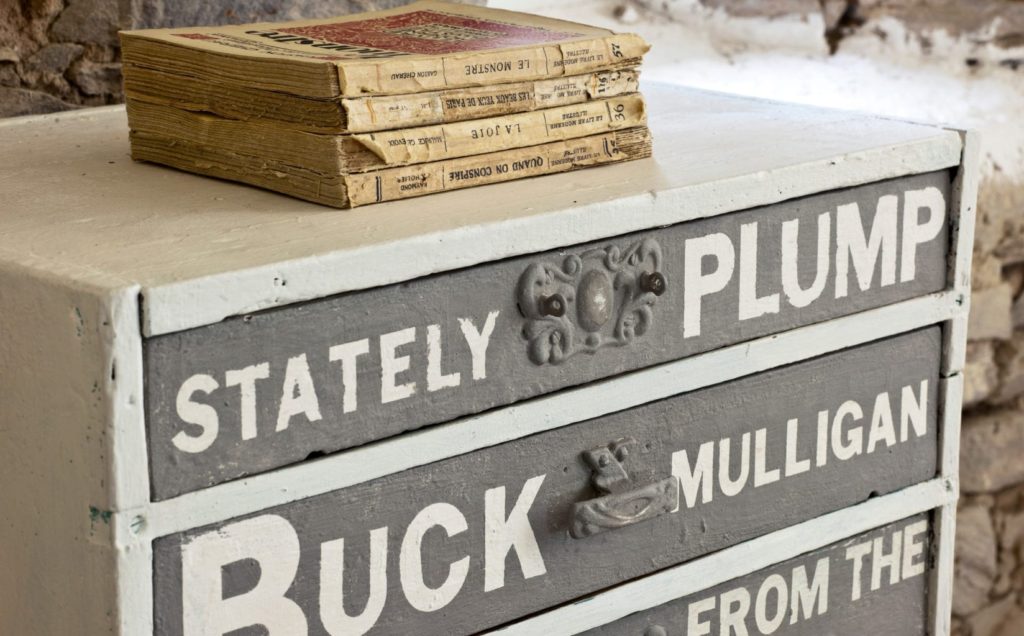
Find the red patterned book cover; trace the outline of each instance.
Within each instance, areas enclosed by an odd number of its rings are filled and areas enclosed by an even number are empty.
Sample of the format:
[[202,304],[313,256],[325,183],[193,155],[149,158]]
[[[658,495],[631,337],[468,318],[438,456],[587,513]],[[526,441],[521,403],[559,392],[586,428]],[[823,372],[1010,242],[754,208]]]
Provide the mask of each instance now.
[[[125,63],[187,71],[192,77],[209,77],[225,84],[234,82],[315,97],[356,96],[375,94],[399,94],[558,77],[637,65],[648,46],[640,37],[586,25],[510,11],[428,0],[384,11],[333,18],[295,22],[130,31],[121,33]],[[334,64],[336,71],[322,69],[325,62]]]

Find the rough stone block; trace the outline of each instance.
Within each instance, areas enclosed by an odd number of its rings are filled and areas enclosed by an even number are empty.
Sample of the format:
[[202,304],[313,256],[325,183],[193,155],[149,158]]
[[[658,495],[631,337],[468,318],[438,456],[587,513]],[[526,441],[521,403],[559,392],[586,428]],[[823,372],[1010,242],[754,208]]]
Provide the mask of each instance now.
[[1024,413],[1011,409],[1001,409],[992,412],[969,416],[965,419],[962,432],[960,466],[962,491],[968,493],[991,493],[1024,481]]
[[1024,393],[1024,331],[1015,331],[1010,341],[999,343],[996,351],[995,362],[999,369],[999,387],[992,397],[996,403],[1008,403]]
[[972,615],[968,620],[971,631],[971,636],[997,636],[1011,616],[1011,612],[1016,608],[1016,600],[1013,595],[1008,595]]
[[966,362],[964,370],[964,388],[963,403],[965,407],[973,406],[987,399],[999,387],[999,369],[996,364],[994,346],[992,341],[968,342],[966,353]]
[[700,0],[701,4],[710,8],[721,9],[732,15],[739,17],[754,17],[775,18],[784,16],[797,15],[821,14],[822,6],[819,0]]
[[16,87],[21,85],[21,79],[17,72],[16,68],[14,64],[0,62],[0,87]]
[[70,78],[85,95],[120,95],[122,91],[121,82],[121,65],[117,63],[96,63],[87,61],[74,66],[69,74]]
[[1002,271],[1002,262],[996,257],[989,253],[974,252],[971,274],[971,282],[973,290],[978,291],[989,288],[995,287],[1003,282]]
[[50,34],[53,40],[60,42],[88,43],[104,46],[113,46],[117,44],[117,31],[119,27],[119,0],[68,0],[66,8],[61,12],[50,28]]
[[1011,551],[1024,544],[1024,510],[1014,514],[1004,515],[1001,519],[999,525],[999,535],[1000,547],[1002,550]]
[[908,31],[925,34],[942,30],[953,36],[967,35],[980,43],[989,43],[1006,48],[1020,46],[1024,41],[1024,3],[1002,0],[974,0],[967,2],[960,0],[861,0],[859,4],[862,14],[873,21],[891,17],[904,23]]
[[271,21],[275,22],[305,18],[309,19],[334,16],[396,7],[407,4],[412,0],[223,0],[212,2],[204,0],[130,0],[126,3],[128,14],[123,16],[124,22],[134,28],[167,27]]
[[1020,294],[1016,299],[1011,310],[1011,317],[1015,328],[1024,327],[1024,294]]
[[979,191],[978,212],[978,219],[976,231],[976,245],[984,254],[993,253],[1003,261],[1004,265],[1024,262],[1024,185],[1019,180],[1003,175],[998,175],[983,180]]
[[70,65],[82,55],[84,47],[79,44],[69,42],[65,43],[50,44],[40,49],[25,62],[25,70],[32,72],[61,75],[68,69]]
[[1018,605],[1012,608],[1002,624],[991,636],[1020,636],[1024,631],[1024,610]]
[[995,287],[972,292],[970,314],[968,324],[968,334],[970,339],[975,340],[993,339],[1006,340],[1010,339],[1013,330],[1012,315],[1012,290],[1009,284],[1001,284]]
[[43,92],[20,88],[1,87],[0,92],[0,117],[8,117],[67,110],[75,108],[74,104],[69,104],[49,94]]
[[955,544],[955,563],[953,605],[953,612],[960,616],[968,616],[984,608],[988,603],[990,590],[997,572],[996,555],[996,539],[988,509],[980,506],[969,506],[958,511]]

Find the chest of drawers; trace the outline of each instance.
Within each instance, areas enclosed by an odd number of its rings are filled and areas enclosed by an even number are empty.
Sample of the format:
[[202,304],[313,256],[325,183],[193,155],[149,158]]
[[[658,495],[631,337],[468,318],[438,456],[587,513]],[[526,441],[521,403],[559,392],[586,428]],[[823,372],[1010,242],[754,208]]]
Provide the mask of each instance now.
[[861,115],[650,85],[656,159],[341,213],[240,186],[129,162],[123,111],[115,108],[0,123],[6,213],[0,217],[0,367],[3,382],[0,546],[0,632],[118,634],[600,634],[835,633],[887,633],[944,634],[948,628],[958,429],[975,196],[976,138],[970,134]]

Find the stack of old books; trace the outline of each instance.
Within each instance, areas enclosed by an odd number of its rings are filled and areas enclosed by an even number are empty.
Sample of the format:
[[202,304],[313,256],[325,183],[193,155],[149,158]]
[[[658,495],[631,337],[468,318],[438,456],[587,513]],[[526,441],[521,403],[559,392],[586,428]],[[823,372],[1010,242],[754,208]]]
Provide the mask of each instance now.
[[639,36],[520,13],[438,2],[420,2],[396,9],[324,20],[217,27],[129,31],[121,34],[132,157],[194,172],[244,182],[335,207],[349,207],[647,157],[651,144],[638,83],[638,64],[649,47]]

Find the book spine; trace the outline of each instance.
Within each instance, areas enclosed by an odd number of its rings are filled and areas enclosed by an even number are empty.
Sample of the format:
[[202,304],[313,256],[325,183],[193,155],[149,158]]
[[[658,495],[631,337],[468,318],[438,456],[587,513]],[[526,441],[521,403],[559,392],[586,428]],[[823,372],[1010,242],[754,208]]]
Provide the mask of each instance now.
[[574,139],[544,144],[531,147],[436,162],[344,176],[348,206],[352,207],[501,182],[530,177],[564,172],[581,168],[649,157],[651,153],[650,134],[645,126]]
[[404,95],[341,99],[341,105],[346,115],[348,131],[355,133],[368,132],[485,118],[585,102],[590,100],[627,94],[638,91],[638,71],[630,68],[550,79]]
[[363,96],[373,94],[400,94],[551,78],[636,65],[650,46],[635,34],[616,34],[605,37],[550,45],[514,49],[479,51],[429,58],[394,58],[338,63],[337,68],[341,95],[345,97]]
[[640,94],[634,94],[504,116],[414,128],[353,135],[353,139],[369,150],[385,165],[401,165],[441,160],[529,146],[640,126],[646,121],[644,100]]

